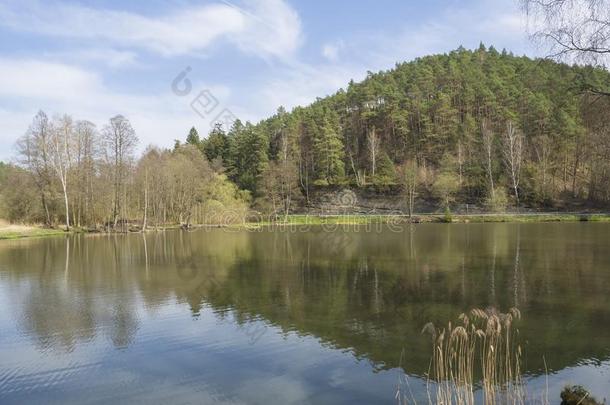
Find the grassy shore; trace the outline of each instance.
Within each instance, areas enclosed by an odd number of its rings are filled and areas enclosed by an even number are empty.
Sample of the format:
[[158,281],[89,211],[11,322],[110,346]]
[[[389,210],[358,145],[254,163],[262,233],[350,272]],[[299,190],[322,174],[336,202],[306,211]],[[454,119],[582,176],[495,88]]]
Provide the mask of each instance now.
[[57,235],[61,235],[67,233],[63,230],[59,229],[50,229],[37,226],[16,225],[0,224],[0,240],[25,238],[34,237],[52,236]]
[[[278,218],[274,221],[269,219],[236,224],[200,225],[193,225],[193,228],[209,227],[214,228],[258,229],[271,226],[289,226],[358,225],[418,223],[494,223],[500,222],[509,223],[575,222],[610,222],[610,214],[534,213],[518,214],[453,214],[449,215],[441,214],[425,214],[415,215],[411,218],[404,215],[366,215],[362,214],[350,215],[303,215],[297,214]],[[39,226],[13,225],[0,222],[0,240],[62,235],[67,233],[61,229],[50,229]],[[151,228],[147,231],[161,230],[180,229],[180,225],[169,225],[156,228]],[[76,232],[88,232],[79,228]]]
[[[464,223],[507,222],[516,222],[520,223],[529,222],[610,222],[610,215],[606,214],[583,214],[561,213],[529,213],[527,214],[492,214],[470,215],[452,215],[452,222]],[[442,216],[439,218],[442,220]]]
[[[266,220],[246,223],[245,227],[256,227],[274,225],[362,225],[384,223],[394,224],[411,222],[418,223],[493,223],[497,222],[520,223],[565,222],[610,222],[610,214],[604,214],[539,213],[526,213],[522,214],[429,214],[415,215],[411,218],[403,215],[291,215],[279,218],[275,221]],[[244,225],[234,225],[242,228]]]

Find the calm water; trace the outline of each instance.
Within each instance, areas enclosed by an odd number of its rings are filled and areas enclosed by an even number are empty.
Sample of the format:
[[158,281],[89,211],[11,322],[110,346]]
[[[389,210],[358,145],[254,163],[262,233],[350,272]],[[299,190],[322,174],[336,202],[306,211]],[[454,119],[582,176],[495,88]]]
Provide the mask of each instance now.
[[200,230],[192,232],[173,231],[122,236],[82,236],[0,242],[0,403],[167,403],[190,404],[225,403],[350,403],[393,403],[398,379],[406,373],[414,397],[426,398],[424,378],[430,355],[429,339],[419,333],[427,321],[443,322],[472,307],[520,308],[524,317],[519,326],[525,353],[525,368],[531,390],[542,390],[546,383],[544,357],[547,366],[550,396],[554,401],[566,383],[583,383],[599,398],[610,397],[610,224],[575,223],[571,224],[422,224],[396,233],[390,229],[340,229],[333,232],[316,227],[306,232]]

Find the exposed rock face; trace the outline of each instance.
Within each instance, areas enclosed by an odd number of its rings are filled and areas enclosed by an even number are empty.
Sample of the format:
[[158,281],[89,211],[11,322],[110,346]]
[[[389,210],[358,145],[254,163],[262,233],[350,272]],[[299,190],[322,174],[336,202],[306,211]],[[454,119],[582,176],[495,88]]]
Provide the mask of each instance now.
[[[394,214],[407,214],[408,212],[405,199],[398,185],[380,187],[371,185],[357,188],[334,186],[316,187],[309,192],[309,205],[301,208],[301,212],[313,215],[340,215],[377,214],[381,215]],[[423,190],[415,201],[414,213],[443,213],[443,207]],[[452,205],[452,211],[467,213],[482,212],[481,207],[465,204]]]
[[[406,215],[408,211],[405,200],[399,185],[378,186],[369,185],[362,187],[336,186],[319,186],[311,188],[309,194],[309,205],[303,200],[303,205],[297,208],[295,212],[314,215],[362,215],[366,214],[375,215],[401,214]],[[444,204],[436,199],[426,190],[422,189],[418,191],[415,203],[414,214],[444,214]],[[462,201],[451,204],[451,212],[457,214],[480,214],[491,213],[488,209],[476,201],[467,202]],[[547,208],[546,212],[555,212],[559,211],[574,212],[601,212],[598,207],[579,205],[568,203]],[[512,207],[508,208],[507,213],[528,213],[545,212],[538,208],[523,205],[518,208]]]
[[305,209],[308,214],[336,215],[355,214],[400,214],[406,212],[406,208],[402,197],[398,188],[387,188],[381,191],[371,187],[362,188],[334,187],[325,187],[313,190],[310,194],[310,205]]

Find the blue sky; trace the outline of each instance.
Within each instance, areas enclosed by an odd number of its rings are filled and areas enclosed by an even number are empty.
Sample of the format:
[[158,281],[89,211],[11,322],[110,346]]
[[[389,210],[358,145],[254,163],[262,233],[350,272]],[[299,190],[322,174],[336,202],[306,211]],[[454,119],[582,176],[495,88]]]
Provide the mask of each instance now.
[[[151,143],[169,147],[175,139],[183,139],[193,124],[204,135],[215,116],[226,108],[243,120],[255,121],[272,114],[280,104],[288,108],[305,104],[345,86],[350,79],[361,80],[367,72],[391,68],[397,61],[407,61],[419,56],[449,51],[462,45],[468,48],[477,47],[480,41],[521,54],[537,55],[527,38],[525,23],[516,0],[436,0],[420,1],[376,0],[346,1],[247,0],[87,1],[0,0],[0,159],[9,160],[14,156],[14,141],[26,131],[34,114],[41,108],[50,115],[68,113],[75,119],[88,119],[102,128],[110,117],[120,113],[130,119],[139,137],[142,148]],[[187,66],[191,92],[181,96],[172,91],[172,82]],[[195,113],[190,103],[204,90],[216,100]]]

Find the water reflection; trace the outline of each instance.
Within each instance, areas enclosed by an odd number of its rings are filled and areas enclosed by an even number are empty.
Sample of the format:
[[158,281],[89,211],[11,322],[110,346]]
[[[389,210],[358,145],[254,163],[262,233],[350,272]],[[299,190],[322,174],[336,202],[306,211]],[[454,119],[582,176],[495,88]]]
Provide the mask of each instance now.
[[[602,371],[610,355],[610,308],[607,303],[610,286],[608,239],[610,227],[603,224],[539,224],[427,225],[406,228],[403,232],[341,230],[330,233],[316,227],[307,232],[231,232],[216,230],[161,232],[144,235],[105,235],[4,242],[0,244],[0,326],[5,338],[0,338],[0,355],[12,347],[23,348],[32,344],[38,354],[54,353],[59,359],[94,347],[115,363],[126,360],[129,351],[138,351],[138,359],[160,357],[167,350],[179,351],[175,373],[203,375],[194,359],[224,346],[205,340],[219,332],[227,343],[240,338],[240,352],[252,346],[271,363],[279,363],[284,350],[304,350],[311,337],[322,345],[315,351],[340,349],[382,373],[400,366],[411,376],[424,376],[429,364],[429,343],[419,332],[427,321],[445,322],[468,308],[495,305],[501,308],[518,306],[525,316],[520,328],[525,348],[525,371],[534,377],[544,372],[543,355],[551,373],[597,363]],[[218,363],[214,380],[230,385],[218,375],[242,362],[221,349],[221,357],[208,361]],[[338,388],[343,378],[376,378],[356,366],[341,368],[343,377],[329,376]],[[24,365],[15,359],[4,368],[0,362],[0,399],[3,391],[2,374]],[[327,388],[327,398],[348,399],[353,395]],[[123,365],[145,386],[154,381]],[[249,372],[264,375],[261,364],[252,362]],[[104,364],[90,376],[111,372]],[[379,398],[388,387],[380,386],[372,398]],[[190,315],[190,324],[181,316],[186,309]],[[329,381],[308,388],[314,392]]]

